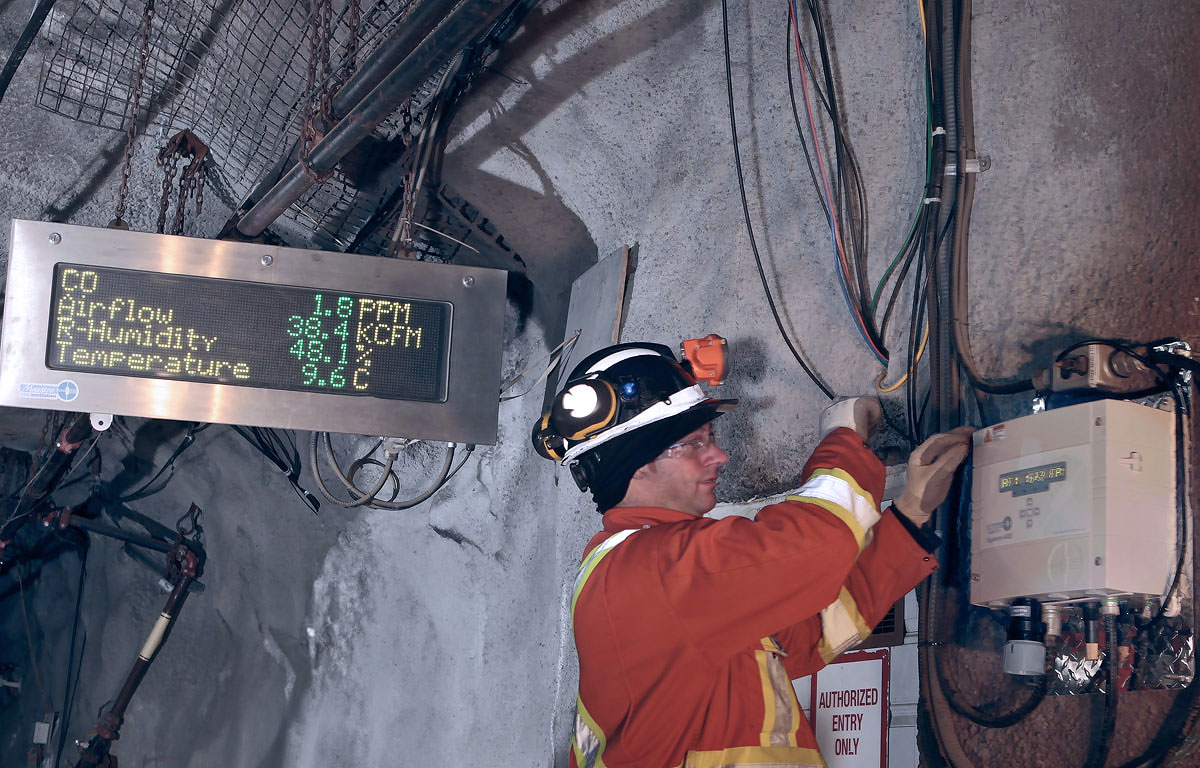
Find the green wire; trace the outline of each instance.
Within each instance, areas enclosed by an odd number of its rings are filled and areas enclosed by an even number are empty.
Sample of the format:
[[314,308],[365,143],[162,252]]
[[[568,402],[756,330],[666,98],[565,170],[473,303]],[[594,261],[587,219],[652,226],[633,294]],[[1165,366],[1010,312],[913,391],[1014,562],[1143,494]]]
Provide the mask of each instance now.
[[[879,298],[885,285],[911,244],[924,206],[924,200],[919,205],[914,216],[906,237],[895,257],[880,279],[873,294],[869,309],[874,321]],[[925,68],[926,122],[927,129],[926,134],[927,141],[926,148],[926,185],[929,183],[932,170],[932,151],[933,143],[931,117],[931,85],[929,69],[927,64]]]

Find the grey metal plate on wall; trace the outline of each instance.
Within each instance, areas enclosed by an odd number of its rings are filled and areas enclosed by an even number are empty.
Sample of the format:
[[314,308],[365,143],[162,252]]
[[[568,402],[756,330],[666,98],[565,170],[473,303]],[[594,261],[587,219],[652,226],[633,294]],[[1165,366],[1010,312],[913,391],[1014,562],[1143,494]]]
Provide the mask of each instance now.
[[[13,222],[0,351],[0,405],[488,444],[496,441],[506,274],[500,270],[19,220]],[[98,278],[124,287],[109,289],[108,299],[73,313],[62,304],[83,298],[77,275],[86,271],[93,289]],[[429,313],[422,322],[396,319],[409,311]],[[202,336],[203,327],[221,328],[220,335]],[[297,319],[310,320],[306,332]]]

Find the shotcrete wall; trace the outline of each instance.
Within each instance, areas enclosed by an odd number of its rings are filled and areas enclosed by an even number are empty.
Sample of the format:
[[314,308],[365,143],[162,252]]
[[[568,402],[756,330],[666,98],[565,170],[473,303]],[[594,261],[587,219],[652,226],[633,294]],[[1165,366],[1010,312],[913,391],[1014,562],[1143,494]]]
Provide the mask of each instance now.
[[[214,424],[181,456],[167,490],[131,507],[170,526],[193,501],[203,508],[208,570],[129,710],[115,753],[128,765],[160,766],[562,766],[574,707],[575,664],[565,608],[578,554],[600,521],[567,472],[532,454],[527,435],[543,404],[537,387],[528,396],[501,404],[499,442],[479,448],[446,489],[410,511],[341,510],[327,503],[316,516],[296,498],[284,478],[226,427]],[[599,257],[638,244],[621,339],[667,343],[716,331],[730,340],[734,369],[721,393],[744,404],[719,424],[731,459],[717,489],[722,500],[742,501],[796,486],[825,398],[792,361],[767,308],[743,221],[729,132],[721,3],[710,0],[566,0],[538,6],[457,114],[443,174],[482,206],[521,253],[536,292],[533,319],[523,325],[514,306],[506,317],[505,378],[535,363],[564,336],[562,309],[572,281]],[[992,375],[1030,374],[1066,343],[1091,335],[1149,339],[1173,334],[1200,343],[1200,279],[1197,275],[1197,146],[1200,6],[1188,3],[975,4],[973,54],[977,147],[992,163],[978,180],[971,240],[971,333],[980,366]],[[879,368],[856,334],[835,279],[829,232],[805,170],[785,89],[786,5],[742,0],[729,7],[733,93],[754,233],[788,333],[838,394],[872,392]],[[922,195],[925,135],[920,22],[917,5],[851,0],[827,4],[842,104],[868,192],[873,279],[897,251]],[[7,216],[102,226],[110,219],[119,175],[93,159],[120,153],[124,136],[35,110],[37,44],[0,107],[0,209]],[[120,684],[165,598],[152,575],[109,542],[97,541],[88,556],[81,623],[86,636],[69,738],[83,737]],[[37,660],[50,709],[61,709],[79,560],[64,554],[25,589]],[[130,420],[99,439],[104,478],[143,479],[174,450],[182,428]],[[140,139],[131,189],[132,225],[150,231],[161,181],[152,159],[161,137]],[[28,681],[19,699],[0,690],[11,732],[0,736],[0,756],[22,758],[43,705]],[[20,606],[10,594],[1,604],[5,641],[0,660],[27,668]],[[417,448],[403,466],[404,493],[419,490],[441,461],[438,446]],[[11,447],[33,452],[42,418],[1,411]],[[4,5],[0,48],[10,49],[33,3]],[[212,237],[228,213],[212,200],[186,233]],[[1043,721],[1028,725],[1023,744],[1053,743],[1062,730]],[[1121,755],[1144,748],[1151,727],[1127,726]],[[1033,764],[1028,756],[995,751],[979,765]],[[370,442],[338,437],[343,464]],[[1084,717],[1075,701],[1054,704],[1058,717]],[[878,446],[894,458],[901,439],[885,433]]]

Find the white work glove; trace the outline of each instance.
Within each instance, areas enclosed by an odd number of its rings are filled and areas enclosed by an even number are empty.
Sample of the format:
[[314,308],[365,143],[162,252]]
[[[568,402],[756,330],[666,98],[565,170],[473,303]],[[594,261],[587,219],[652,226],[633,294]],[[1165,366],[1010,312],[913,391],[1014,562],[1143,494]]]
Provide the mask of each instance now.
[[967,456],[974,427],[962,426],[945,433],[933,435],[916,448],[909,456],[906,483],[903,491],[894,501],[895,508],[917,526],[921,526],[928,521],[932,513],[944,500],[948,492],[956,469]]
[[820,440],[837,428],[846,427],[855,430],[865,443],[873,435],[882,416],[882,410],[878,398],[864,396],[840,398],[825,408],[820,415],[819,424]]

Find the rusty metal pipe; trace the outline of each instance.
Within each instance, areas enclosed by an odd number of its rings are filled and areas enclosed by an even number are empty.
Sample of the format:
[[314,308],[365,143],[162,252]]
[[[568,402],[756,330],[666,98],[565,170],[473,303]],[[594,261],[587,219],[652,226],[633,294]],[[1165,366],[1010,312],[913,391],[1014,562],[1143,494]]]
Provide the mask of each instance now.
[[[314,173],[320,174],[330,170],[355,146],[364,139],[420,86],[432,70],[449,56],[464,48],[490,28],[510,4],[510,0],[468,0],[448,17],[408,55],[311,149],[309,166]],[[283,176],[236,224],[240,233],[249,237],[258,236],[313,185],[313,180],[300,164],[296,162]]]

